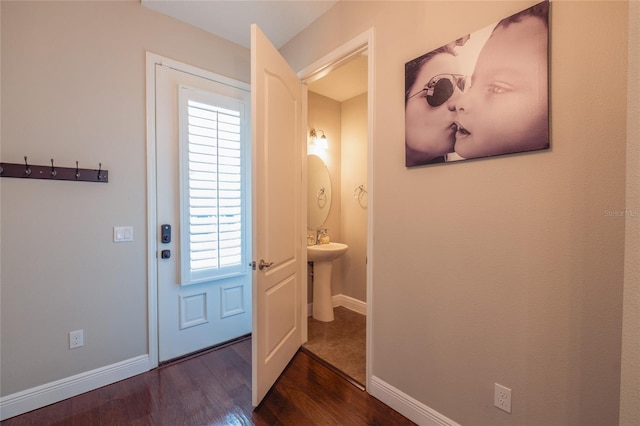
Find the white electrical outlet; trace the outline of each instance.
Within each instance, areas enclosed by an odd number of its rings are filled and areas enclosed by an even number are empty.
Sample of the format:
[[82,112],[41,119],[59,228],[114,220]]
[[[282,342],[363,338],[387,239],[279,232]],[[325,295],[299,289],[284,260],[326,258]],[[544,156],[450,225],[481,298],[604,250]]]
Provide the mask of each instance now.
[[84,345],[83,332],[83,330],[77,330],[69,333],[69,349],[73,349],[81,347]]
[[494,405],[498,408],[508,413],[511,413],[511,389],[505,387],[495,382],[494,395]]

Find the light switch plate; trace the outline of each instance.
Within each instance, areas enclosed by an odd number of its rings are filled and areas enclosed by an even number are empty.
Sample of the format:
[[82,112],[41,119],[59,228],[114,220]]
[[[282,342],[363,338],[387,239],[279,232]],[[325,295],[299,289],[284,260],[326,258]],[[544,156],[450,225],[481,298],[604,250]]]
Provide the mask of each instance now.
[[113,228],[113,242],[129,242],[133,241],[133,226],[121,226],[119,227],[117,226]]

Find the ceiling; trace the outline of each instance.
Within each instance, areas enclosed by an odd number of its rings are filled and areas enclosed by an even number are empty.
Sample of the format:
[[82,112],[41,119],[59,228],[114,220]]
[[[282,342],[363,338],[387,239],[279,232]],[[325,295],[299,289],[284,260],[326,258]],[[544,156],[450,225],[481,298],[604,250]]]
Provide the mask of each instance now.
[[[140,0],[143,6],[197,27],[247,48],[250,48],[250,25],[256,22],[275,47],[279,49],[332,7],[340,0],[260,0],[256,1],[242,0]],[[360,56],[333,71],[326,76],[308,85],[309,90],[340,102],[365,92],[367,88],[367,63],[366,56]]]
[[243,0],[141,0],[141,5],[190,24],[223,38],[250,49],[250,25],[256,23],[267,36],[276,48],[280,48],[333,6],[339,0],[282,0],[278,1],[270,0],[255,1]]
[[367,91],[368,57],[363,54],[327,74],[325,77],[308,84],[308,90],[330,98],[339,102],[343,102]]

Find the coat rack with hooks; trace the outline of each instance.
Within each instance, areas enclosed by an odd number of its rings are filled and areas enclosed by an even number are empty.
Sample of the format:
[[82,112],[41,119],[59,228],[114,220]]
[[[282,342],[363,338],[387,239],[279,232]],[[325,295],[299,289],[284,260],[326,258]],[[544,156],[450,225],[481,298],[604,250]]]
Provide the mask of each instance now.
[[62,180],[108,183],[108,170],[103,170],[100,162],[98,170],[79,168],[79,164],[76,160],[76,167],[59,167],[54,164],[54,160],[51,158],[51,165],[32,165],[28,163],[28,159],[25,155],[24,160],[24,164],[14,163],[0,163],[0,177],[26,178],[37,179]]

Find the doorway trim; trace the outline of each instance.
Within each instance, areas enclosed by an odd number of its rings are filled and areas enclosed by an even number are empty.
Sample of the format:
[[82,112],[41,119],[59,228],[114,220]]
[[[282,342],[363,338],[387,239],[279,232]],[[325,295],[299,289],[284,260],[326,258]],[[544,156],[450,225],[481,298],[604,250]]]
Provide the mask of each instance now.
[[250,92],[251,88],[249,84],[230,78],[147,51],[146,56],[146,142],[147,164],[147,265],[148,309],[148,342],[149,370],[158,366],[159,353],[158,342],[158,279],[157,275],[158,257],[158,240],[156,163],[156,76],[155,69],[156,65],[162,65],[183,72],[201,77],[229,86]]
[[366,303],[366,390],[371,389],[371,369],[373,358],[372,350],[373,346],[373,325],[372,321],[373,303],[372,289],[373,285],[373,253],[372,249],[373,221],[374,190],[373,185],[374,107],[375,103],[374,86],[374,59],[375,53],[374,44],[375,28],[372,27],[298,72],[298,77],[306,84],[316,81],[352,59],[357,55],[367,52],[367,179],[367,228]]

